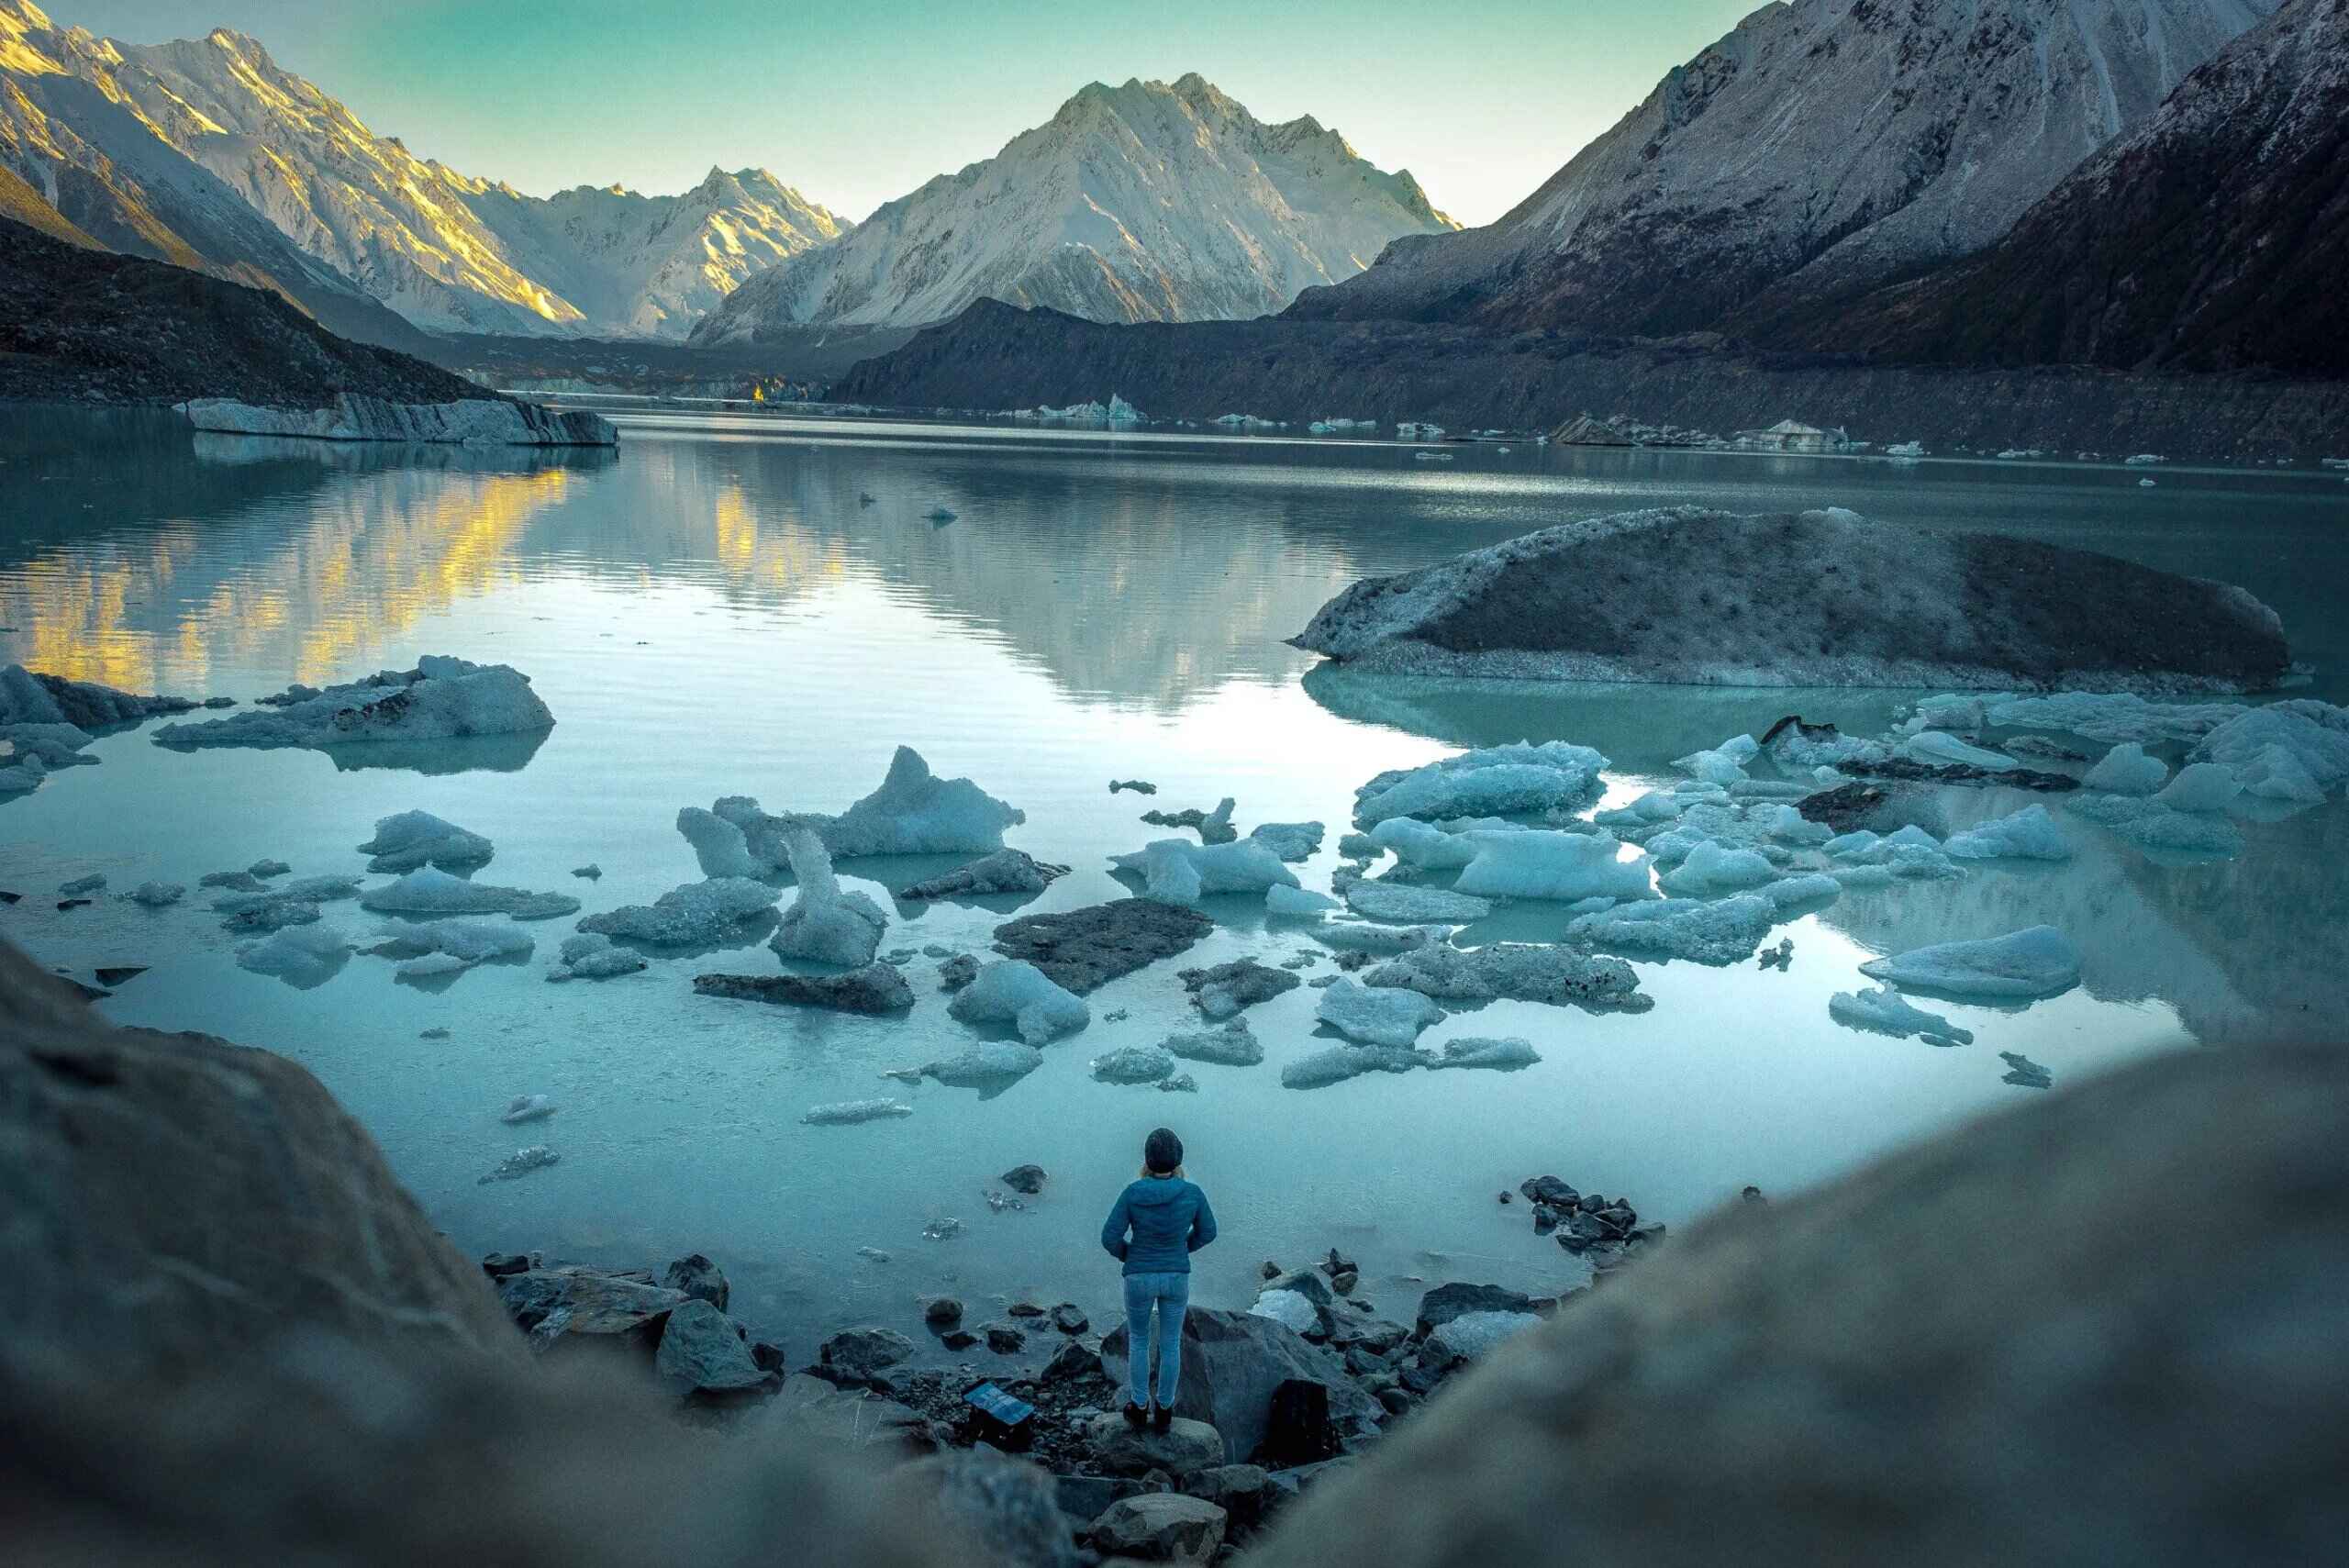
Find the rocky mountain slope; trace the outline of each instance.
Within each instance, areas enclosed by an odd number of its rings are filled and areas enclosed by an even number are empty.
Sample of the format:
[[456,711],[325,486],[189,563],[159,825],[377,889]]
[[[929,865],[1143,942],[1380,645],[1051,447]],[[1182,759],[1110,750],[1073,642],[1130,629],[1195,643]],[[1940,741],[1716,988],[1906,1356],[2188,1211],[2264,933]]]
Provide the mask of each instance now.
[[2109,139],[2140,125],[2187,74],[2276,8],[2277,0],[1799,0],[1765,6],[1662,83],[1647,99],[1511,212],[1485,229],[1400,242],[1362,278],[1299,298],[1297,316],[1406,318],[1664,335],[1734,325],[1744,314],[1883,281],[1987,245]]
[[1963,262],[1789,322],[1776,335],[1792,341],[1862,348],[1908,361],[2005,363],[2086,362],[2126,368],[2228,370],[2255,365],[2309,376],[2349,377],[2349,0],[2288,0],[2279,11],[2188,78],[2151,119],[2095,155],[1987,250]]
[[480,387],[406,355],[335,337],[275,293],[160,262],[81,245],[0,219],[0,400],[176,401],[195,396],[226,396],[273,406],[317,406],[345,392],[404,402],[440,402],[488,395]]
[[947,318],[979,297],[1052,307],[1095,319],[1130,321],[1243,317],[1278,310],[1302,289],[1355,274],[1396,237],[1451,230],[1408,172],[1385,173],[1360,158],[1341,136],[1309,117],[1266,126],[1196,73],[1175,81],[1087,85],[1044,125],[1018,136],[998,153],[886,205],[841,244],[804,254],[745,284],[696,331],[696,341],[740,340],[771,327],[805,323],[917,326]]
[[396,138],[379,136],[336,99],[277,65],[257,40],[218,29],[201,39],[119,48],[121,89],[184,154],[212,172],[306,250],[342,271],[412,320],[435,330],[493,331],[572,329],[612,335],[679,336],[743,278],[783,257],[837,237],[842,225],[764,171],[713,172],[698,187],[679,196],[649,197],[621,189],[577,188],[543,200],[412,155]]
[[124,61],[114,47],[81,29],[58,29],[28,0],[0,0],[0,169],[17,177],[56,218],[27,204],[20,191],[9,206],[52,232],[59,219],[103,246],[274,290],[341,337],[407,349],[423,346],[423,334],[328,264],[304,252],[213,174],[173,148],[126,88]]

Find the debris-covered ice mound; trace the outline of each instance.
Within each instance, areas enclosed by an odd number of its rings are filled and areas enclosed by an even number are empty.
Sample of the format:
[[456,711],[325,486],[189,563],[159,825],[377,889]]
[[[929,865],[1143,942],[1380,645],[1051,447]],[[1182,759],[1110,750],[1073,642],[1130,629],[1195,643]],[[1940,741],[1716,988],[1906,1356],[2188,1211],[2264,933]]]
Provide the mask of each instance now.
[[775,888],[762,882],[740,877],[714,877],[669,890],[649,906],[625,906],[581,919],[577,928],[583,932],[663,946],[688,946],[717,943],[739,933],[743,926],[771,917],[779,894]]
[[1553,527],[1412,572],[1357,582],[1319,609],[1295,645],[1370,668],[1431,674],[1744,685],[1900,685],[2229,691],[2267,689],[2288,673],[2289,654],[2276,614],[2243,589],[2024,538],[1977,532],[1937,532],[1862,517],[1842,508],[1758,515],[1686,507],[1625,513]]
[[543,733],[556,721],[526,676],[507,665],[479,665],[459,658],[427,656],[411,671],[381,673],[367,678],[219,719],[161,727],[152,737],[159,745],[184,750],[209,747],[299,748],[328,749],[372,741],[424,741]]

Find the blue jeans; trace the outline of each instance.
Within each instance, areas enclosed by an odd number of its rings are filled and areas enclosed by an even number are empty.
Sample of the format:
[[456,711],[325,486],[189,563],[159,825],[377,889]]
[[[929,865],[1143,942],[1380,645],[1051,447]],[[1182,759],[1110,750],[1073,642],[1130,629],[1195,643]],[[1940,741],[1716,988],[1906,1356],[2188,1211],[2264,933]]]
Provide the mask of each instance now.
[[[1128,1274],[1123,1281],[1129,1338],[1130,1403],[1146,1408],[1150,1403],[1150,1373],[1154,1350],[1160,1403],[1172,1410],[1179,1389],[1180,1336],[1186,1308],[1190,1277],[1186,1272]],[[1156,1339],[1152,1340],[1152,1309],[1156,1310]]]

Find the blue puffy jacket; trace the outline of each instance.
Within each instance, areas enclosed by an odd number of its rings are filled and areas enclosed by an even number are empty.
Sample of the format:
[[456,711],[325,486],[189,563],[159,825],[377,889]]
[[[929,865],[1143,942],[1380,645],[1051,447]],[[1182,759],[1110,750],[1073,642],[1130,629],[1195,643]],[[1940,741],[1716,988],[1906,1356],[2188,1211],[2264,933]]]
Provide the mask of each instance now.
[[1122,1274],[1189,1273],[1189,1253],[1211,1243],[1217,1235],[1216,1220],[1201,1188],[1181,1177],[1146,1177],[1132,1182],[1119,1195],[1105,1224],[1101,1239],[1104,1249],[1123,1262]]

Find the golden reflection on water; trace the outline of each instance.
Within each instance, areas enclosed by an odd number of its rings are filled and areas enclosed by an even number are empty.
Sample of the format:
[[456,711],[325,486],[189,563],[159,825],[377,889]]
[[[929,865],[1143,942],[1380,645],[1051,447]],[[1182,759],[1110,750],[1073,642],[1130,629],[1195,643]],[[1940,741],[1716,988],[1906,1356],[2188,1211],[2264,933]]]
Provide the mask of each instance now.
[[795,520],[763,525],[755,508],[740,485],[729,482],[722,487],[714,506],[715,559],[728,579],[740,585],[784,591],[806,589],[816,577],[839,578],[848,571],[847,541],[839,536],[821,540]]
[[292,678],[315,684],[341,676],[377,649],[398,639],[422,617],[520,577],[513,549],[532,517],[564,498],[572,475],[554,466],[529,474],[430,475],[428,484],[396,470],[327,494],[283,542],[218,583],[174,591],[174,580],[199,548],[199,530],[194,525],[174,525],[120,552],[55,551],[27,562],[6,589],[0,616],[24,638],[28,668],[140,691],[203,684],[217,662],[284,667]]

